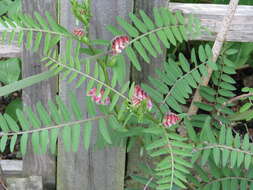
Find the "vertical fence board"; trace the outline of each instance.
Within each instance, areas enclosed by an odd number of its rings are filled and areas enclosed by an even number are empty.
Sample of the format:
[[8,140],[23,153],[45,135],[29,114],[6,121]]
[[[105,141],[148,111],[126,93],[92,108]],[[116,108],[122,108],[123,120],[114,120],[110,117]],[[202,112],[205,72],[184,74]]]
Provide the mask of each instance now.
[[[150,64],[145,63],[143,60],[139,58],[141,64],[142,70],[143,71],[139,72],[133,67],[131,68],[131,72],[132,80],[136,82],[138,84],[140,84],[144,82],[148,82],[148,76],[154,76],[155,74],[155,68],[158,68],[160,64],[164,61],[165,61],[166,55],[166,49],[163,49],[163,54],[159,56],[156,58],[151,58]],[[141,142],[135,142],[137,143],[127,155],[127,166],[126,170],[127,172],[127,176],[131,175],[132,174],[136,175],[145,176],[146,174],[138,167],[140,163],[144,163],[149,165],[151,164],[150,157],[146,155],[140,156],[140,154]],[[142,0],[135,0],[134,9],[134,11],[137,15],[140,9],[146,12],[148,16],[153,17],[153,8],[156,7],[167,7],[168,5],[168,0],[154,0],[150,1]],[[131,180],[127,180],[127,186],[129,186],[133,188],[143,188],[143,185]]]
[[[28,151],[24,158],[23,167],[23,171],[24,175],[38,175],[43,177],[44,189],[48,190],[51,189],[55,189],[55,157],[48,153],[44,155],[39,155],[34,153],[30,142],[28,146]],[[49,79],[51,80],[44,81],[40,83],[24,89],[22,93],[23,106],[32,106],[32,108],[35,108],[35,103],[39,101],[43,103],[47,103],[56,93],[56,79]],[[31,50],[26,50],[23,46],[22,56],[22,77],[25,78],[35,74],[41,73],[47,69],[40,63],[42,56],[42,50],[35,53]],[[54,0],[22,0],[22,4],[23,12],[32,15],[36,11],[45,16],[45,11],[51,12],[52,16],[56,16],[56,4]]]
[[[71,189],[80,190],[123,190],[125,163],[125,149],[119,148],[108,148],[101,150],[94,150],[94,140],[97,136],[97,132],[95,128],[92,135],[92,147],[87,151],[83,150],[83,145],[81,144],[77,153],[69,153],[65,152],[62,143],[59,144],[57,168],[57,190],[67,190]],[[115,17],[120,16],[124,17],[131,11],[132,7],[131,1],[119,0],[102,1],[100,0],[93,0],[92,5],[93,15],[90,32],[92,39],[112,39],[110,33],[106,31],[105,26],[109,24],[115,25]],[[61,0],[61,23],[70,30],[74,29],[76,23],[70,11],[70,5],[68,0]],[[72,92],[74,88],[73,84],[67,84],[66,81],[60,81],[60,94],[64,101],[68,102],[67,92],[71,90]],[[86,95],[85,88],[85,84],[81,88],[74,90],[82,107],[86,114],[84,96]],[[64,43],[61,43],[61,50],[64,50]],[[92,127],[96,128],[96,126]]]

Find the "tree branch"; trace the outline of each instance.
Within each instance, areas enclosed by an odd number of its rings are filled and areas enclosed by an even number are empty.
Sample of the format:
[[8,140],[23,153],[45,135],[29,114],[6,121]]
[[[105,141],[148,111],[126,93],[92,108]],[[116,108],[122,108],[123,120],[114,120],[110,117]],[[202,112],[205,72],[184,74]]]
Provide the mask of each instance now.
[[[236,11],[239,1],[240,0],[230,0],[230,1],[227,14],[224,18],[222,23],[220,24],[223,26],[217,36],[213,47],[212,50],[213,55],[212,60],[214,62],[216,62],[220,53],[222,47],[224,42],[230,25],[232,21],[234,15]],[[201,102],[202,98],[199,93],[199,89],[197,89],[195,93],[190,107],[188,111],[189,116],[190,115],[193,115],[197,113],[198,109],[198,107],[194,105],[194,102]],[[205,77],[203,77],[201,86],[202,85],[205,86],[207,86],[211,77],[213,70],[208,66],[207,65],[208,75]]]
[[253,93],[246,93],[248,94],[243,94],[235,97],[224,103],[223,105],[226,105],[233,102],[241,99],[246,98],[253,96]]

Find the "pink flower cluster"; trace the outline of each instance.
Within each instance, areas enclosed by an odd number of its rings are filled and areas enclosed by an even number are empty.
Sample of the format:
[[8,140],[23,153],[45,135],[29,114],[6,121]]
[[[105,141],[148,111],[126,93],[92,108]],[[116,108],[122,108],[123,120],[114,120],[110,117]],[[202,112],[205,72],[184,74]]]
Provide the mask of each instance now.
[[104,101],[102,101],[103,93],[104,95],[104,91],[102,88],[98,94],[96,94],[97,89],[95,88],[94,88],[92,89],[88,92],[87,96],[90,96],[95,103],[103,105],[109,105],[110,103],[110,98],[108,97],[106,97]]
[[83,37],[85,34],[84,30],[80,28],[75,28],[73,32],[74,35],[79,37]]
[[166,127],[171,127],[171,126],[176,124],[180,119],[176,114],[172,113],[168,113],[168,115],[167,113],[163,120],[163,125]]
[[127,36],[119,36],[115,37],[112,41],[112,54],[115,55],[116,55],[122,52],[123,48],[124,50],[126,46],[129,42],[129,37]]
[[152,108],[152,102],[150,98],[144,90],[138,85],[136,85],[134,91],[134,93],[132,97],[132,102],[133,106],[138,107],[141,103],[142,101],[146,100],[147,102],[147,109],[150,111]]

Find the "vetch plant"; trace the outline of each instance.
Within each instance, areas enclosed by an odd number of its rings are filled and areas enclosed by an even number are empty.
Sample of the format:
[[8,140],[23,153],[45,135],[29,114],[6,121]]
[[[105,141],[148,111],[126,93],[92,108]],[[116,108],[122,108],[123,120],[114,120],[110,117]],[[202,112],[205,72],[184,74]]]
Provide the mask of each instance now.
[[[177,54],[175,59],[169,58],[155,69],[156,77],[149,77],[149,84],[137,84],[133,81],[127,81],[124,73],[127,57],[135,69],[142,71],[138,56],[151,65],[151,57],[157,57],[166,47],[169,53],[171,47],[186,42],[194,35],[199,35],[202,30],[200,21],[192,16],[186,18],[179,12],[173,13],[169,10],[164,8],[153,8],[153,18],[141,11],[137,14],[129,13],[130,23],[120,17],[116,19],[121,29],[110,26],[106,28],[115,36],[111,41],[105,40],[89,40],[89,30],[91,13],[89,0],[81,4],[76,1],[71,0],[72,10],[77,19],[83,23],[83,28],[78,28],[73,31],[69,31],[60,25],[46,12],[46,19],[35,12],[35,19],[27,15],[20,14],[10,19],[0,19],[5,28],[2,39],[12,41],[17,37],[20,45],[24,43],[27,48],[36,51],[43,45],[44,58],[40,61],[51,71],[34,76],[35,82],[31,83],[29,78],[21,80],[19,84],[24,87],[61,73],[62,79],[72,83],[75,79],[76,89],[85,83],[84,97],[88,114],[84,114],[74,93],[69,93],[70,104],[66,105],[58,95],[45,106],[38,102],[35,106],[35,110],[25,106],[23,110],[18,109],[16,113],[18,122],[7,114],[0,115],[0,125],[1,129],[0,150],[4,151],[10,138],[10,148],[12,152],[19,136],[22,155],[26,154],[27,142],[31,140],[35,153],[45,153],[49,148],[52,153],[56,154],[56,146],[58,138],[62,138],[67,151],[78,151],[80,136],[84,138],[83,145],[85,149],[89,148],[92,130],[96,121],[102,138],[96,139],[99,144],[116,146],[129,139],[128,150],[133,146],[137,137],[142,141],[143,148],[150,157],[155,159],[151,174],[152,184],[149,179],[135,177],[138,181],[151,188],[159,190],[186,189],[221,189],[230,189],[232,183],[243,187],[252,186],[252,163],[253,147],[248,135],[242,136],[231,129],[231,121],[235,113],[231,108],[231,100],[235,95],[234,91],[236,81],[230,76],[236,72],[234,64],[229,59],[225,51],[220,55],[217,62],[212,62],[212,50],[208,44],[201,45],[196,49],[192,48],[189,55],[184,55],[181,51]],[[204,102],[194,102],[200,110],[199,114],[193,115],[187,115],[187,109],[193,92],[202,83],[202,78],[208,75],[207,66],[213,69],[212,81],[209,86],[201,86],[199,90]],[[59,54],[57,44],[63,39],[67,40],[65,50]],[[14,89],[11,85],[0,88],[1,94],[8,93]],[[179,126],[183,126],[187,132],[186,136],[180,136],[177,130]],[[96,48],[98,44],[106,46],[106,52]],[[85,60],[80,58],[80,54],[86,54]],[[82,126],[84,133],[80,134]]]

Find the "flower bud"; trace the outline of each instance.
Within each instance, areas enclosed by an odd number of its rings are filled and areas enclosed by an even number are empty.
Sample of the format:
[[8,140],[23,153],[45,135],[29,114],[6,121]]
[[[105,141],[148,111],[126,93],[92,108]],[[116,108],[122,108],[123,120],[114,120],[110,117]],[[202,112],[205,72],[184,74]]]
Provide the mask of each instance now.
[[85,34],[84,30],[79,28],[75,28],[77,29],[74,29],[73,33],[74,35],[79,37],[83,37]]
[[134,107],[139,107],[143,101],[148,101],[146,102],[147,104],[147,109],[150,111],[152,108],[152,102],[150,98],[144,90],[138,85],[136,85],[134,91],[134,93],[132,97],[132,103]]
[[116,55],[122,52],[122,49],[123,51],[129,42],[129,37],[127,36],[118,36],[116,37],[112,40],[112,54],[115,55]]
[[171,113],[166,114],[165,118],[164,116],[163,122],[162,122],[165,127],[171,127],[171,126],[176,124],[180,119],[176,114],[169,112]]
[[95,88],[92,89],[87,93],[87,96],[91,96],[92,100],[93,101],[98,104],[105,105],[109,105],[110,103],[110,98],[108,97],[107,96],[103,102],[102,100],[104,92],[104,91],[102,88],[98,94],[96,94],[97,89]]

